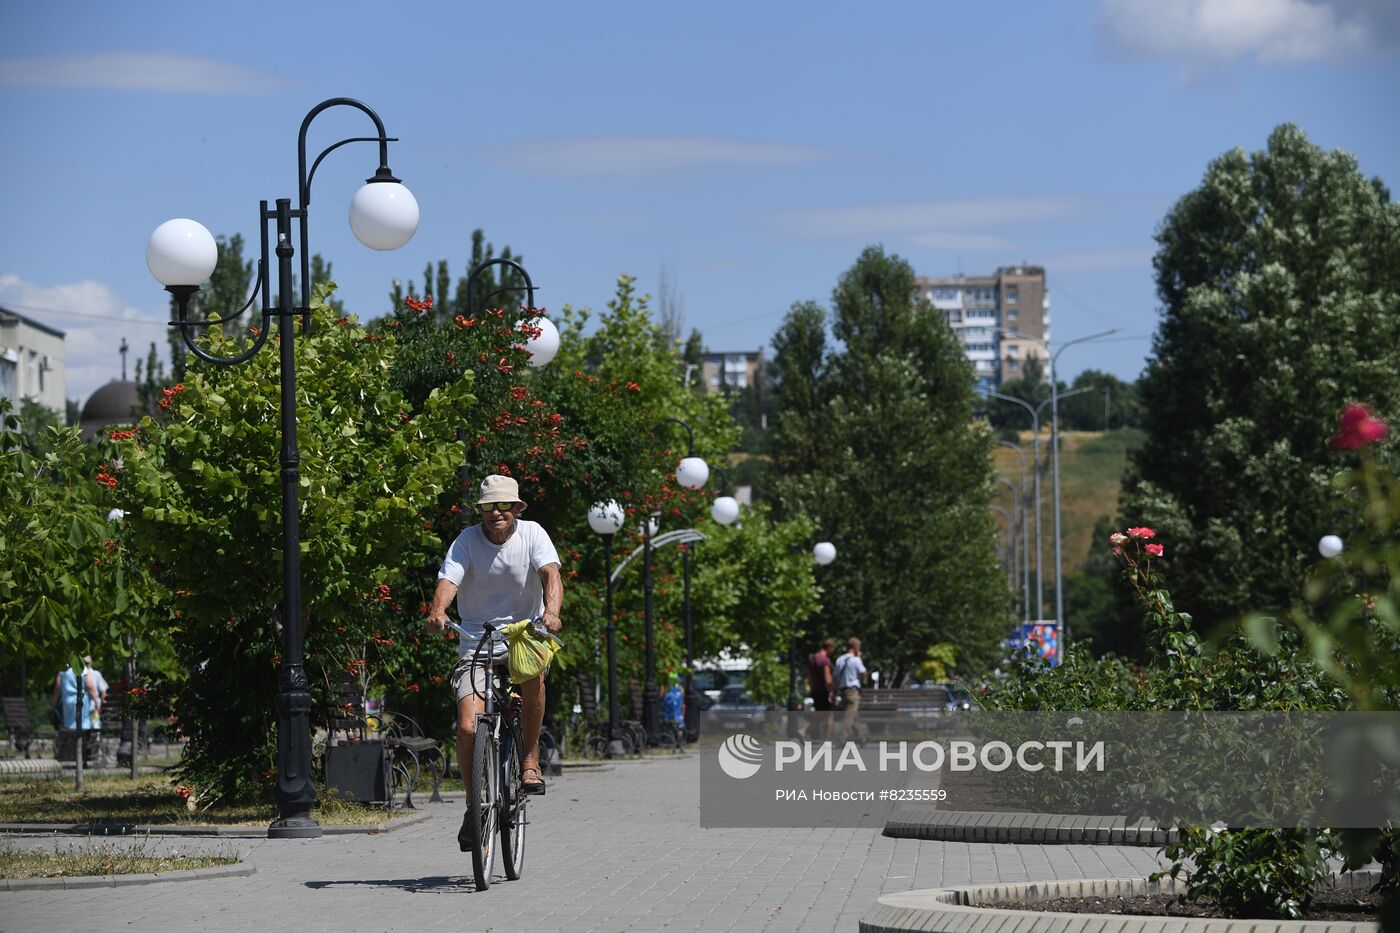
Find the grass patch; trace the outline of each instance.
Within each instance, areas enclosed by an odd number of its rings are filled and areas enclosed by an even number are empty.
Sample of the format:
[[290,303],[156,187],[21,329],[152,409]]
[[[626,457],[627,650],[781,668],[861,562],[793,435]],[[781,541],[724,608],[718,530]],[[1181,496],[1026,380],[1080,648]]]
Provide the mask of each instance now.
[[0,878],[13,879],[48,878],[163,873],[236,864],[241,860],[233,855],[186,854],[175,851],[163,854],[157,853],[148,842],[134,847],[117,847],[113,845],[63,849],[55,851],[25,851],[8,844],[0,845]]
[[[104,775],[85,778],[86,791],[74,792],[70,780],[31,780],[0,784],[0,822],[33,823],[109,823],[195,826],[200,825],[265,825],[277,815],[272,804],[215,805],[206,810],[189,811],[185,801],[168,778],[152,776],[140,777],[134,781],[127,777]],[[373,825],[391,818],[383,808],[375,808],[321,796],[317,819],[327,825]]]

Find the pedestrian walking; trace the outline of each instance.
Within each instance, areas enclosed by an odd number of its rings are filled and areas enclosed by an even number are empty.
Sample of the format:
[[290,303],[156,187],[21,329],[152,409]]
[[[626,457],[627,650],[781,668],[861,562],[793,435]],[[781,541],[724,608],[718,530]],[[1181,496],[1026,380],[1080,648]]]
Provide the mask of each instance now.
[[848,737],[853,729],[858,729],[857,717],[861,701],[861,690],[867,678],[867,670],[861,658],[861,639],[852,636],[847,642],[847,651],[836,659],[833,672],[836,689],[839,696],[843,713],[841,730],[843,739]]
[[808,657],[809,694],[813,701],[813,711],[832,711],[834,704],[834,685],[832,671],[832,656],[835,651],[835,643],[833,639],[826,639],[818,646],[817,650]]

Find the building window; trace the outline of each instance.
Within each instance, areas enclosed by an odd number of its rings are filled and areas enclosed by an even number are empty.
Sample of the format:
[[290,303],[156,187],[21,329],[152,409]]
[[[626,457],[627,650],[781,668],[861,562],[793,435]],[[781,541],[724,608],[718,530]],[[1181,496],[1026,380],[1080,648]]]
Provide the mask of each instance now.
[[1020,361],[1016,359],[1008,359],[1008,370],[1014,372],[1019,371],[1020,367]]
[[1006,318],[1011,321],[1018,320],[1018,311],[1014,310],[1007,310],[1005,313]]
[[1018,300],[1018,286],[1011,285],[1013,286],[1007,286],[1004,293],[1004,299],[1006,304],[1016,304]]
[[14,402],[16,398],[16,391],[17,365],[15,360],[10,359],[7,351],[0,351],[0,374],[0,397]]

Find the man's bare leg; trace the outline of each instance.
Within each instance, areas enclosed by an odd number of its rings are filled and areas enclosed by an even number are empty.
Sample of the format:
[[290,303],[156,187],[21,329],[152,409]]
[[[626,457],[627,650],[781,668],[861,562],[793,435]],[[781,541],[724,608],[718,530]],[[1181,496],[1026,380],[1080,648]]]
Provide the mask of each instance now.
[[526,681],[517,686],[522,702],[522,738],[524,749],[522,760],[522,771],[532,768],[539,771],[538,748],[538,740],[541,729],[545,700],[545,689],[542,675]]

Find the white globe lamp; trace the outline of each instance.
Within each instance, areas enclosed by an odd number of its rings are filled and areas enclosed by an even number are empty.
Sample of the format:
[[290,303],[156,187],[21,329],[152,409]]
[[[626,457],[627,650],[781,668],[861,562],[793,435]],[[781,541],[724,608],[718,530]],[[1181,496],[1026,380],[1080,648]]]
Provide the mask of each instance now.
[[1318,550],[1320,555],[1326,559],[1331,559],[1340,555],[1344,549],[1344,545],[1342,540],[1339,536],[1330,534],[1322,537],[1318,543]]
[[678,483],[687,489],[697,490],[703,487],[709,478],[709,468],[707,464],[702,458],[691,456],[681,460],[676,470],[675,475]]
[[738,518],[740,511],[739,501],[730,496],[720,496],[712,502],[711,513],[713,520],[722,525],[732,525]]
[[624,511],[620,504],[614,500],[595,502],[591,507],[588,514],[588,521],[591,528],[595,533],[606,535],[615,534],[624,525],[625,516]]
[[823,566],[831,564],[836,559],[836,548],[829,542],[818,542],[813,549],[813,557],[816,563]]
[[659,534],[660,528],[660,519],[658,515],[652,515],[647,521],[639,522],[637,526],[637,532],[651,538],[655,538]]
[[163,286],[199,286],[208,280],[216,265],[218,253],[214,238],[202,224],[188,218],[179,218],[164,222],[153,231],[148,240],[146,255],[149,271]]
[[420,219],[419,207],[412,193],[401,183],[394,181],[371,181],[359,189],[351,200],[349,211],[349,222],[353,233],[366,247],[382,251],[395,250],[405,245],[415,235]]
[[531,367],[540,368],[551,362],[558,352],[560,344],[560,335],[558,329],[548,318],[542,316],[534,320],[533,325],[541,330],[539,336],[527,338],[521,347],[530,355],[529,363]]

